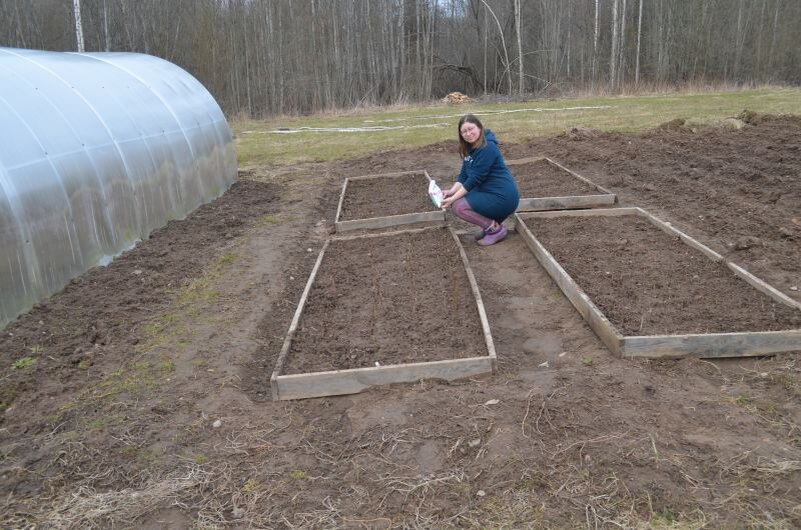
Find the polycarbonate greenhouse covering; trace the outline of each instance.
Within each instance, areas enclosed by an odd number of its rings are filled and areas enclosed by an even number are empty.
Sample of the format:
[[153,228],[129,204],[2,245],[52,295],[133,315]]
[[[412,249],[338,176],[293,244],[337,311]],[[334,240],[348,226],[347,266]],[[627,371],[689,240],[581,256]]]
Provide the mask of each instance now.
[[0,48],[0,329],[41,300],[60,290],[69,280],[98,265],[104,265],[172,219],[181,219],[199,206],[220,196],[236,181],[237,173],[232,136],[222,111],[208,91],[193,77],[177,66],[154,56],[129,53],[68,53]]

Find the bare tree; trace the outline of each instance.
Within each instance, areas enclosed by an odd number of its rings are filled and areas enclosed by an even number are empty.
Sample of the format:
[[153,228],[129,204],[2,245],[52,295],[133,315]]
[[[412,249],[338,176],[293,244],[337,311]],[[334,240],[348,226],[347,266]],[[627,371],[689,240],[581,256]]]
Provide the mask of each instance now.
[[618,52],[618,39],[619,17],[619,0],[613,0],[612,25],[611,31],[612,35],[610,62],[610,86],[613,90],[616,86],[617,82]]
[[73,0],[73,6],[75,26],[75,31],[77,47],[77,52],[85,52],[84,40],[81,16],[81,7],[80,0]]
[[635,80],[635,85],[639,85],[640,69],[640,54],[641,46],[642,24],[643,0],[639,0],[638,17],[637,39],[636,52]]
[[[610,90],[620,90],[627,79],[627,61],[631,61],[634,83],[670,86],[695,80],[747,83],[769,81],[801,85],[801,47],[797,46],[797,28],[801,26],[801,2],[794,0],[653,0],[649,1],[601,0],[381,0],[129,0],[0,0],[0,45],[51,50],[85,49],[150,53],[169,60],[188,70],[210,90],[226,113],[259,116],[282,113],[302,113],[357,105],[427,100],[454,91],[514,94],[548,88],[552,91],[590,88],[608,76]],[[517,52],[512,61],[506,37],[514,33]],[[628,22],[629,15],[637,17],[636,28]]]
[[597,73],[598,53],[598,45],[600,32],[599,17],[599,0],[594,0],[594,14],[595,12],[594,21],[593,53],[592,62],[592,83],[596,80]]
[[620,20],[620,25],[618,49],[618,67],[617,69],[618,77],[617,81],[619,85],[624,76],[625,58],[625,46],[626,24],[626,12],[627,2],[626,0],[622,0],[622,6]]
[[523,55],[521,31],[521,0],[514,0],[514,8],[517,40],[518,56],[518,72],[519,80],[518,93],[523,96],[524,92],[524,70]]
[[484,5],[495,21],[498,28],[499,34],[501,41],[501,46],[504,56],[504,66],[505,72],[508,78],[509,95],[512,95],[512,86],[511,67],[508,55],[508,50],[504,36],[503,28],[494,12],[490,7],[486,0],[480,0]]

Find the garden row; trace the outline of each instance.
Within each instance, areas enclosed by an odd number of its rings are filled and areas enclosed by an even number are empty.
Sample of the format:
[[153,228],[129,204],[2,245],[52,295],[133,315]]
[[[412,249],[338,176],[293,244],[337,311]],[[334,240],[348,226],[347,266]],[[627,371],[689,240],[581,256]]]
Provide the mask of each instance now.
[[[335,220],[337,235],[326,240],[300,300],[271,379],[274,400],[354,393],[375,385],[415,381],[428,378],[457,379],[494,371],[496,357],[490,330],[476,281],[457,233],[445,225],[444,213],[425,196],[430,178],[424,170],[347,178],[344,183]],[[509,161],[523,196],[513,225],[534,255],[612,353],[629,357],[716,357],[758,355],[801,349],[801,305],[692,238],[640,208],[603,208],[615,205],[617,196],[547,157]],[[429,222],[436,226],[398,230],[397,226]],[[352,230],[374,230],[364,235],[342,235]],[[457,333],[450,322],[460,322]]]

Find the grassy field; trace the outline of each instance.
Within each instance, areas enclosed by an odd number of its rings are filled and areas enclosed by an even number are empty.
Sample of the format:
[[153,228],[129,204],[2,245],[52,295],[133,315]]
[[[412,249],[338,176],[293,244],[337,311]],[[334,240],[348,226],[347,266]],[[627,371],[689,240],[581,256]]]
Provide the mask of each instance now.
[[[321,162],[362,156],[378,151],[426,145],[448,139],[454,139],[458,117],[466,113],[478,114],[485,125],[495,131],[506,142],[516,142],[532,136],[552,136],[575,126],[606,131],[634,131],[648,129],[675,118],[683,118],[697,124],[713,124],[737,115],[746,109],[760,113],[782,113],[801,114],[801,89],[772,88],[755,90],[699,93],[677,93],[641,96],[600,97],[508,103],[393,107],[377,110],[260,120],[233,121],[231,125],[235,138],[239,167],[282,166],[308,162]],[[315,129],[345,129],[336,131]]]

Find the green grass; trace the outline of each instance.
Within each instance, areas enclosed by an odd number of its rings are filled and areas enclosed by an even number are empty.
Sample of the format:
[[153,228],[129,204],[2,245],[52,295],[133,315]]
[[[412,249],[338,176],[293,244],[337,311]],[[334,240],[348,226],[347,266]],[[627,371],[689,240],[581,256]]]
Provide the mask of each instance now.
[[168,310],[141,327],[141,333],[144,341],[137,346],[137,351],[148,351],[171,340],[175,340],[178,346],[184,345],[187,337],[193,333],[192,324],[217,301],[219,294],[215,287],[215,282],[239,256],[235,254],[229,253],[215,259],[201,277],[196,278],[176,291],[176,298]]
[[[286,166],[310,162],[321,162],[365,156],[375,152],[417,147],[455,138],[458,117],[469,112],[479,114],[486,127],[493,129],[505,142],[519,142],[531,137],[553,136],[573,127],[583,127],[595,130],[632,132],[645,130],[676,118],[688,119],[697,125],[718,123],[747,109],[760,113],[780,113],[801,114],[801,89],[787,88],[765,88],[756,90],[695,93],[675,93],[656,95],[591,97],[557,100],[534,100],[526,102],[497,104],[439,105],[411,107],[390,107],[381,112],[356,112],[232,122],[239,167],[243,169],[258,166]],[[403,128],[364,132],[322,132],[306,131],[290,134],[277,134],[270,132],[281,128],[294,129],[305,127],[341,128],[370,126],[407,127]],[[568,109],[571,107],[603,107],[595,109]]]
[[307,475],[305,471],[297,469],[290,471],[290,477],[294,480],[301,480],[305,479]]
[[97,384],[90,399],[102,398],[107,399],[113,398],[122,393],[129,393],[137,395],[152,391],[160,385],[175,369],[173,362],[170,358],[164,355],[151,356],[147,359],[137,361],[112,373]]
[[36,365],[36,359],[31,357],[26,356],[19,359],[11,364],[11,368],[16,370],[23,369]]

